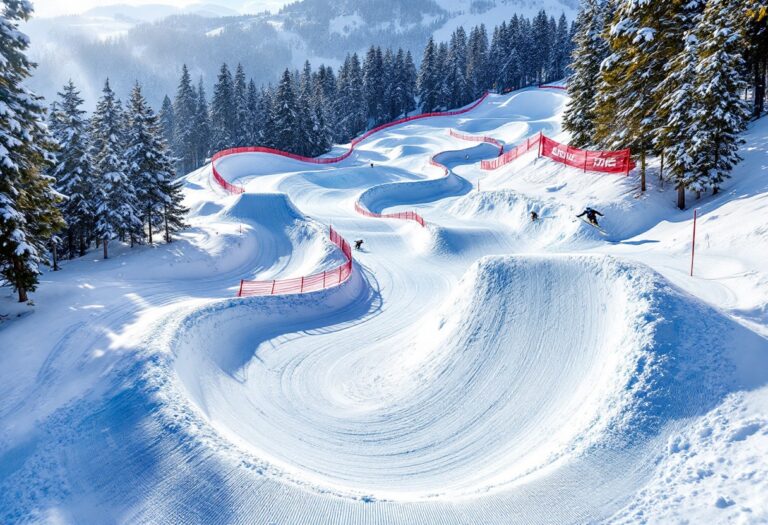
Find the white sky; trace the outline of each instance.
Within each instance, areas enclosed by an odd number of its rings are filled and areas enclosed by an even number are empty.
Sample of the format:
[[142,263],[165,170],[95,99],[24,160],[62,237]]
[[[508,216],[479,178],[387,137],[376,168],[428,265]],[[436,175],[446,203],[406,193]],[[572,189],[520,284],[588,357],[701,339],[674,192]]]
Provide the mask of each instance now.
[[177,7],[182,7],[195,4],[216,4],[235,9],[247,7],[248,12],[258,12],[266,10],[276,10],[289,1],[285,0],[227,0],[221,1],[211,0],[84,0],[32,0],[36,15],[45,17],[69,14],[77,14],[92,8],[100,6],[120,4],[136,5],[155,4],[171,5]]

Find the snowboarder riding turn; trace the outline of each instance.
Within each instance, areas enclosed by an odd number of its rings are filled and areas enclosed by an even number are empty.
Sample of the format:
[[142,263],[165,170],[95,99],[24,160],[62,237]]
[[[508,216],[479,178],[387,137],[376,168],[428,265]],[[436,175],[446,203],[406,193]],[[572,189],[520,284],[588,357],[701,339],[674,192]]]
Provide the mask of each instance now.
[[594,226],[600,228],[597,218],[598,215],[602,217],[605,216],[598,211],[588,206],[582,213],[575,217],[580,218],[586,215],[587,220]]
[[361,250],[361,248],[364,242],[361,238],[360,240],[355,240],[354,243],[355,250]]
[[530,215],[531,222],[535,222],[538,220],[539,216],[537,212],[536,211],[532,211],[531,210]]

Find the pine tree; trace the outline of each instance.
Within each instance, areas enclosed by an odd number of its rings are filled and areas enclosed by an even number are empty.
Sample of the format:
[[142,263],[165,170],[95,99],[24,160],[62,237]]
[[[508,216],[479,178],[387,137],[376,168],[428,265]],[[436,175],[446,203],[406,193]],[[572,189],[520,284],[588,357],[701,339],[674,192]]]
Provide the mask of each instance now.
[[687,28],[682,22],[692,19],[690,15],[700,8],[700,2],[693,0],[684,3],[672,2],[638,2],[634,0],[620,0],[614,18],[614,23],[607,35],[612,54],[603,62],[601,90],[609,104],[598,104],[597,133],[602,139],[603,146],[610,149],[630,148],[640,156],[641,191],[646,191],[646,169],[647,157],[654,152],[653,131],[660,126],[658,108],[660,98],[654,89],[663,81],[666,65],[679,51],[683,44],[682,36]]
[[58,148],[57,161],[50,174],[56,179],[56,190],[68,198],[61,203],[62,214],[67,224],[66,234],[67,244],[66,254],[72,259],[77,254],[84,255],[90,235],[93,219],[92,198],[90,174],[91,159],[88,154],[88,123],[82,108],[83,100],[71,79],[58,94],[59,99],[51,113],[50,130],[52,137]]
[[299,149],[298,138],[299,140],[298,129],[299,118],[296,113],[297,104],[296,97],[290,72],[287,68],[284,72],[277,89],[276,95],[273,102],[273,109],[275,132],[274,139],[277,148],[287,151],[294,152]]
[[404,98],[401,102],[402,111],[406,116],[412,111],[416,109],[417,81],[418,77],[417,70],[410,51],[407,51],[405,58],[405,73],[403,78],[404,86],[405,86],[403,90]]
[[178,162],[179,170],[185,173],[192,171],[198,165],[195,123],[195,118],[197,110],[197,98],[187,66],[183,65],[181,77],[174,102],[174,133],[173,150]]
[[163,100],[159,115],[163,136],[168,145],[173,145],[175,124],[174,115],[173,104],[170,98],[166,95]]
[[188,227],[184,219],[189,210],[183,206],[182,180],[177,179],[168,178],[161,183],[161,190],[165,197],[163,205],[163,222],[165,234],[165,241],[170,244],[173,239],[173,234]]
[[366,105],[367,121],[375,126],[383,121],[383,109],[382,105],[384,89],[383,66],[383,61],[380,49],[371,46],[368,51],[363,66],[363,87]]
[[600,65],[609,52],[602,35],[605,23],[599,0],[584,0],[577,19],[577,32],[575,36],[576,49],[574,51],[571,67],[573,74],[569,80],[569,92],[571,99],[564,114],[563,122],[564,128],[571,133],[571,144],[577,147],[584,148],[595,143],[596,93],[600,77]]
[[568,22],[563,12],[558,20],[550,56],[550,74],[551,80],[559,80],[565,77],[566,68],[569,62],[569,57],[571,49],[571,37]]
[[439,63],[438,50],[433,38],[430,37],[424,51],[423,58],[420,66],[418,78],[418,95],[422,110],[428,113],[436,110],[440,101],[440,97],[438,71]]
[[[150,245],[153,241],[153,228],[159,222],[167,196],[163,192],[163,184],[174,177],[172,162],[168,155],[166,143],[162,140],[158,119],[143,97],[140,86],[136,84],[131,94],[128,116],[127,145],[125,155],[130,181],[135,190],[139,210],[148,233]],[[143,227],[131,233],[143,237]]]
[[694,122],[693,150],[692,154],[699,179],[716,194],[741,158],[738,154],[739,147],[743,142],[739,135],[746,127],[750,112],[741,97],[747,86],[743,76],[745,70],[744,53],[744,41],[737,29],[743,15],[740,11],[741,4],[740,0],[709,0],[695,32],[699,42],[699,59],[696,65],[695,91],[700,103]]
[[[211,128],[208,104],[203,81],[204,79],[200,78],[197,93],[197,99],[194,122],[195,157],[197,161],[194,167],[197,168],[202,165],[211,153]],[[160,120],[162,129],[162,117]]]
[[214,88],[214,93],[211,108],[211,139],[213,151],[219,151],[233,147],[236,143],[237,131],[237,109],[235,100],[233,79],[227,65],[223,64],[218,75],[218,80]]
[[448,61],[448,84],[451,91],[450,102],[449,107],[460,107],[468,103],[471,99],[470,89],[466,78],[467,62],[467,41],[466,34],[463,27],[459,26],[454,32],[451,37],[450,47]]
[[476,26],[470,33],[468,45],[468,52],[466,76],[470,93],[473,100],[479,98],[489,87],[487,80],[487,64],[488,40],[483,27]]
[[248,138],[248,145],[258,145],[261,134],[261,128],[263,117],[260,104],[260,93],[252,78],[248,83],[247,104],[248,120],[249,124],[246,130]]
[[238,64],[234,80],[234,100],[236,112],[235,146],[245,146],[249,145],[249,129],[251,124],[248,106],[247,84],[244,70],[242,64]]
[[700,185],[694,167],[694,160],[691,155],[694,148],[693,141],[694,129],[698,103],[694,87],[696,75],[696,64],[698,57],[698,42],[692,30],[685,35],[685,46],[670,62],[669,72],[664,80],[659,86],[659,92],[664,94],[664,98],[659,107],[661,126],[655,131],[655,147],[664,152],[667,159],[667,168],[671,174],[678,193],[678,208],[685,209],[685,189],[697,189]]
[[274,95],[272,85],[267,88],[262,90],[259,103],[259,112],[262,117],[262,121],[260,129],[258,144],[267,147],[275,147],[275,130],[274,107]]
[[92,118],[91,129],[90,155],[93,160],[94,182],[94,194],[95,234],[103,243],[104,259],[108,258],[108,244],[110,240],[130,238],[134,242],[134,232],[141,227],[141,220],[137,211],[138,202],[134,188],[128,175],[128,166],[125,160],[125,131],[123,127],[124,121],[121,106],[110,86],[106,80],[101,99]]
[[36,290],[41,264],[46,264],[47,246],[54,233],[65,226],[56,204],[59,198],[53,189],[53,179],[43,174],[54,158],[51,153],[52,145],[45,126],[45,111],[40,98],[25,89],[23,84],[30,75],[33,67],[25,55],[28,45],[28,38],[18,30],[19,21],[28,21],[32,10],[31,3],[21,0],[4,0],[4,11],[0,20],[0,99],[2,107],[0,114],[0,276],[16,290],[20,303],[28,300],[28,292]]

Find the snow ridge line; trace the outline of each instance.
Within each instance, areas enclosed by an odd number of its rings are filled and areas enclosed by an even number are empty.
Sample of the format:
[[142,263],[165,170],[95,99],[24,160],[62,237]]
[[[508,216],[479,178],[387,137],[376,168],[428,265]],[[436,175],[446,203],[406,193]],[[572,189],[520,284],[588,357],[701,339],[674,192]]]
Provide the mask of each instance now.
[[340,248],[348,261],[334,269],[312,275],[288,279],[260,281],[241,280],[237,297],[298,294],[318,291],[338,286],[347,280],[352,272],[353,260],[351,246],[331,225],[329,229],[329,239]]
[[245,192],[244,188],[226,181],[216,167],[216,161],[227,156],[246,153],[262,153],[280,156],[303,162],[322,165],[340,162],[349,157],[353,152],[356,146],[374,134],[397,125],[427,118],[453,116],[464,114],[478,107],[489,96],[490,92],[485,92],[481,98],[465,108],[450,111],[425,113],[396,120],[376,127],[368,131],[351,141],[348,151],[336,157],[307,157],[272,148],[257,146],[232,148],[220,151],[213,155],[211,162],[213,177],[220,186],[227,191],[234,194],[241,194]]

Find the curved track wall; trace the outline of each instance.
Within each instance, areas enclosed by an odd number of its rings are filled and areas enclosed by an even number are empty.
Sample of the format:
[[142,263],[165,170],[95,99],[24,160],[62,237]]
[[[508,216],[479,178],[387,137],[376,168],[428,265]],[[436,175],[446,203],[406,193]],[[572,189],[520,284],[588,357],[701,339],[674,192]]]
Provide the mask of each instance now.
[[352,252],[350,244],[330,226],[329,231],[329,239],[340,248],[348,261],[334,269],[313,275],[288,279],[260,281],[241,280],[238,297],[293,294],[317,291],[337,286],[347,280],[351,274],[352,268]]

